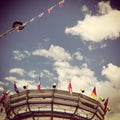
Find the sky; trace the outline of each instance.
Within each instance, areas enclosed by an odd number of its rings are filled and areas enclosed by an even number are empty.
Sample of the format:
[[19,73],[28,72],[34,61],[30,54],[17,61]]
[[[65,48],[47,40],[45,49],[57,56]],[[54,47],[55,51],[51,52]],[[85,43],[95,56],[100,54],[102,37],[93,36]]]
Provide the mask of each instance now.
[[[85,92],[84,94],[91,97],[91,93],[94,87],[96,87],[97,97],[102,96],[105,98],[109,97],[109,106],[111,107],[111,111],[106,114],[105,120],[119,120],[120,116],[120,52],[120,1],[118,0],[65,0],[64,5],[60,8],[58,4],[61,0],[18,0],[20,1],[12,0],[0,0],[0,35],[12,27],[13,22],[20,21],[24,23],[30,20],[33,22],[28,22],[23,30],[19,31],[13,31],[12,33],[0,38],[0,81],[0,93],[2,94],[3,91],[11,90],[11,94],[15,94],[13,84],[15,81],[20,91],[23,91],[23,85],[28,84],[28,89],[35,89],[39,81],[39,75],[41,78],[41,88],[51,88],[52,83],[57,83],[57,89],[67,90],[68,84],[70,80],[72,84],[73,92],[80,92],[80,88],[84,88]],[[31,19],[41,14],[41,12],[45,14],[43,16],[39,17],[32,21]],[[48,13],[48,9],[52,7],[53,5],[54,7],[50,13]],[[1,116],[5,116],[2,112]]]

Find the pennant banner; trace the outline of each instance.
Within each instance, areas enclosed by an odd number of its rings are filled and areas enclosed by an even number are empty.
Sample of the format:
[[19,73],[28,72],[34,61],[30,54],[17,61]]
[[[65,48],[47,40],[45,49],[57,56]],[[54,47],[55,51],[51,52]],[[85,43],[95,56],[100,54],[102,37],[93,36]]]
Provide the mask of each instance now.
[[[20,31],[18,30],[23,30],[23,29],[27,24],[32,22],[36,20],[38,18],[39,18],[43,17],[44,13],[45,12],[41,12],[41,13],[34,17],[24,23],[23,23],[19,21],[15,21],[13,24],[12,28],[0,35],[0,39],[1,38],[9,34],[15,30]],[[62,0],[57,4],[56,4],[51,7],[47,9],[47,12],[49,15],[52,11],[57,5],[61,8],[63,6],[64,2],[64,0]],[[20,24],[17,24],[18,23]]]

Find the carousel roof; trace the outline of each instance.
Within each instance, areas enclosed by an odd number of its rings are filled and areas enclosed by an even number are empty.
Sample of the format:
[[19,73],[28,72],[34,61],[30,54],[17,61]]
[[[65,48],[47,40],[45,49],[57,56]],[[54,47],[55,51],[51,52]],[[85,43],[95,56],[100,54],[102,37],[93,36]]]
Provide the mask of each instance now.
[[74,91],[71,95],[68,91],[59,90],[55,88],[53,89],[41,89],[40,91],[36,90],[26,90],[17,94],[11,95],[9,97],[5,104],[6,120],[50,120],[94,120],[103,120],[105,114],[103,106],[100,102],[93,99],[80,93],[75,93]]

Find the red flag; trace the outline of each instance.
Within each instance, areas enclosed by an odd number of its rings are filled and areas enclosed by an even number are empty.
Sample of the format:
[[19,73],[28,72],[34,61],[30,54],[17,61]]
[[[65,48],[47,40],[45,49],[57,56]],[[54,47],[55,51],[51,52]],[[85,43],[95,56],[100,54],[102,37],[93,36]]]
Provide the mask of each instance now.
[[14,89],[16,93],[19,93],[19,91],[15,82],[14,83]]
[[48,9],[48,13],[50,14],[53,9],[55,6],[56,5],[53,6]]
[[40,91],[40,81],[37,86],[38,91]]
[[104,110],[106,113],[106,110],[108,103],[109,98],[107,98],[104,103]]
[[59,7],[61,8],[63,6],[64,2],[64,0],[63,0],[59,2]]
[[6,99],[6,94],[3,92],[0,99],[0,102],[4,102]]
[[39,75],[39,82],[37,86],[38,91],[40,91],[41,83],[41,77]]
[[70,94],[72,94],[72,86],[71,81],[69,81],[68,88]]
[[91,95],[96,101],[97,99],[96,87],[94,87],[93,91],[92,91]]

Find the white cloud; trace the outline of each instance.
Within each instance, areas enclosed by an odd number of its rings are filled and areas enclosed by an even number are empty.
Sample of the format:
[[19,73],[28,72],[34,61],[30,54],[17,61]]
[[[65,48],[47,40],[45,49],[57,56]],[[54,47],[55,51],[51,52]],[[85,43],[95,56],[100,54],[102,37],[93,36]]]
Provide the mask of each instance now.
[[12,70],[11,68],[9,72],[11,73],[15,73],[21,75],[22,77],[25,73],[24,69],[20,68],[12,68]]
[[28,72],[28,76],[32,78],[35,78],[39,77],[38,73],[34,70],[32,70]]
[[43,73],[48,76],[53,76],[53,74],[49,71],[45,69],[44,68]]
[[28,85],[28,89],[37,89],[37,83],[34,81],[23,79],[16,79],[18,78],[11,76],[7,76],[9,77],[5,77],[5,80],[9,81],[13,84],[15,81],[18,88],[23,90],[23,86],[26,85]]
[[12,76],[8,76],[8,77],[3,78],[8,81],[13,82],[17,80],[17,78]]
[[32,52],[32,55],[43,56],[49,58],[51,58],[56,61],[56,60],[59,61],[70,60],[71,58],[70,54],[66,51],[65,50],[65,49],[59,46],[51,45],[49,49],[50,50],[42,49],[38,49]]
[[45,81],[52,81],[57,79],[52,71],[46,70],[48,69],[43,69],[41,73],[41,78],[45,79]]
[[91,44],[91,45],[88,46],[88,49],[91,51],[95,50],[97,48],[95,46]]
[[7,84],[5,83],[0,81],[0,87],[2,84],[2,86]]
[[26,85],[28,85],[28,89],[37,89],[37,83],[35,83],[35,81],[28,80],[24,79],[19,79],[21,80],[17,80],[16,83],[18,88],[23,90],[23,86]]
[[54,64],[54,66],[57,66],[62,68],[67,67],[65,68],[70,67],[70,64],[68,62],[64,61],[65,62],[61,61],[56,61]]
[[0,81],[0,91],[4,91],[4,86],[8,86],[8,83]]
[[62,89],[66,89],[65,90],[67,89],[68,81],[71,80],[73,87],[74,91],[75,91],[79,92],[80,88],[90,89],[92,89],[90,88],[94,86],[94,82],[97,80],[95,76],[94,77],[94,72],[90,69],[88,68],[87,64],[83,64],[83,65],[79,67],[75,66],[71,66],[69,63],[65,62],[59,62],[59,61],[55,63],[54,66],[55,66],[54,68],[58,75],[58,87]]
[[4,91],[4,89],[1,85],[0,87],[0,91]]
[[120,116],[120,113],[119,112],[115,112],[117,113],[109,114],[109,116],[107,116],[105,120],[119,120]]
[[23,59],[28,56],[30,56],[30,52],[26,50],[22,52],[18,50],[14,50],[16,51],[13,51],[13,58],[18,61],[22,60]]
[[101,45],[100,48],[104,48],[107,47],[107,44],[105,43]]
[[28,71],[23,70],[25,69],[19,68],[13,68],[9,70],[10,73],[14,73],[20,75],[20,76],[24,76],[25,75],[30,77],[31,78],[35,78],[39,77],[38,73],[34,70]]
[[105,43],[98,44],[94,43],[90,43],[92,44],[88,45],[88,50],[92,51],[99,48],[104,48],[108,45]]
[[90,14],[89,8],[85,5],[83,5],[81,9],[81,11],[85,14]]
[[34,51],[33,50],[32,55],[40,56],[49,57],[49,52],[45,49],[38,49]]
[[98,12],[101,14],[108,14],[111,10],[112,12],[112,9],[110,5],[110,1],[104,2],[102,1],[98,3]]
[[83,61],[83,57],[81,53],[80,52],[76,52],[72,55],[75,56],[76,59],[81,61],[82,59]]
[[66,28],[65,33],[73,35],[80,36],[83,40],[88,41],[99,42],[105,40],[109,40],[107,39],[113,40],[120,37],[120,11],[115,9],[112,9],[109,2],[100,2],[98,5],[98,14],[94,15],[87,14],[85,17],[85,19],[83,21],[79,20],[77,24],[77,25],[74,26],[70,28]]
[[102,74],[103,75],[109,80],[110,80],[110,81],[115,88],[119,88],[120,90],[120,67],[116,66],[111,63],[110,62],[106,68],[104,65],[103,69]]

